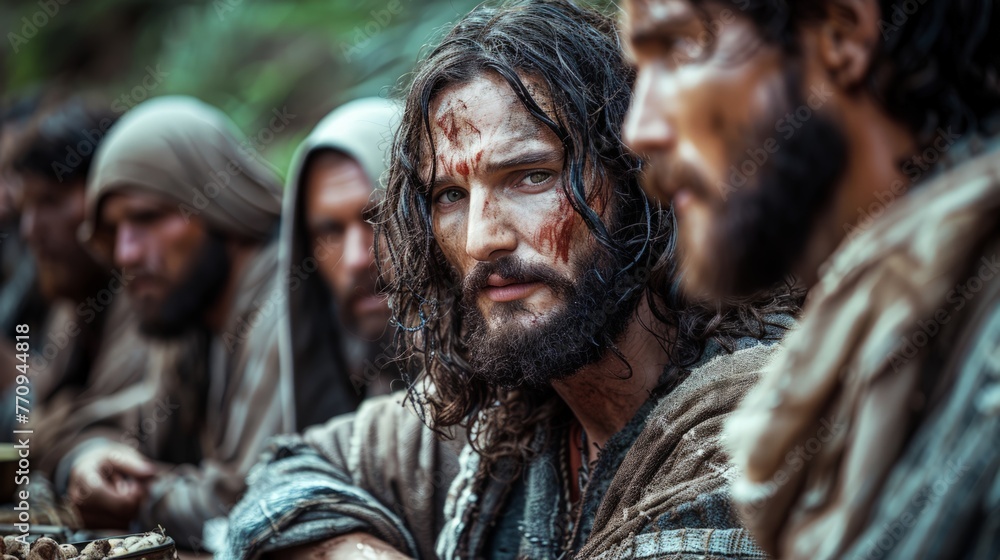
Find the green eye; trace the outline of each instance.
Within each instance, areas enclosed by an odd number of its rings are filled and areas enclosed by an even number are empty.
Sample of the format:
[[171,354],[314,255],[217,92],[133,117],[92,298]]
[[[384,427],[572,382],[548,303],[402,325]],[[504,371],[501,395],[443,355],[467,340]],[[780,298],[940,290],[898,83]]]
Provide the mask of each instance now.
[[463,193],[456,189],[448,189],[441,193],[439,197],[439,201],[450,204],[454,203],[462,199]]
[[543,183],[550,178],[551,174],[544,172],[532,172],[526,177],[529,184],[537,185]]

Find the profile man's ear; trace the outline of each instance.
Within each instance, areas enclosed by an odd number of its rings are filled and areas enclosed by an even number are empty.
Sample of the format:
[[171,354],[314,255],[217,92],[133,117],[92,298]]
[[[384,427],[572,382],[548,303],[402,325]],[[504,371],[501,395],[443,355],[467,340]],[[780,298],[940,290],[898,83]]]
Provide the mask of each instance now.
[[821,59],[833,82],[842,89],[849,90],[856,88],[863,81],[869,70],[881,37],[879,33],[879,22],[881,11],[877,0],[833,0],[826,3],[824,19],[819,24],[819,48]]

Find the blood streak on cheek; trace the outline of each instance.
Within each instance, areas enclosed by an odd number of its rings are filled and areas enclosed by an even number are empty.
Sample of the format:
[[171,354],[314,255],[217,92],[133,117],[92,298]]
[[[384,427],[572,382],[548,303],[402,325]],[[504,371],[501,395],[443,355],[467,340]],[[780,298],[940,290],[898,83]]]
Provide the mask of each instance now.
[[570,245],[572,241],[574,226],[574,212],[568,200],[563,194],[559,196],[559,207],[555,217],[542,225],[538,237],[540,244],[553,248],[557,258],[568,263]]

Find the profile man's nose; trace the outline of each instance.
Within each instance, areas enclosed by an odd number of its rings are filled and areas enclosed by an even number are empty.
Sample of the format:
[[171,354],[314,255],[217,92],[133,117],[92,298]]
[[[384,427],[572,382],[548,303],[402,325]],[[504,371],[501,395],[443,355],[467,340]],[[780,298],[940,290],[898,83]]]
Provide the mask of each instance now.
[[624,138],[627,145],[634,151],[640,154],[663,151],[672,149],[676,143],[676,132],[670,120],[669,94],[664,90],[667,86],[664,80],[657,80],[654,71],[642,71],[637,79],[634,95],[624,125]]

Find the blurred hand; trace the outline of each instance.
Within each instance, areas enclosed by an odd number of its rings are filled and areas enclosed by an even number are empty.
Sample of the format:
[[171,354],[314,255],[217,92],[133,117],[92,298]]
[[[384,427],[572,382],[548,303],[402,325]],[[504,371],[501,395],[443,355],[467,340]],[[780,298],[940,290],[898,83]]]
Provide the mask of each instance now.
[[268,560],[280,558],[284,560],[389,560],[412,560],[407,556],[401,553],[383,541],[365,533],[355,532],[319,542],[274,552],[269,556]]
[[126,528],[136,516],[141,505],[148,493],[148,484],[157,471],[155,465],[135,449],[123,444],[109,443],[95,446],[78,457],[71,470],[68,487],[69,498],[79,509],[86,526],[94,528]]

